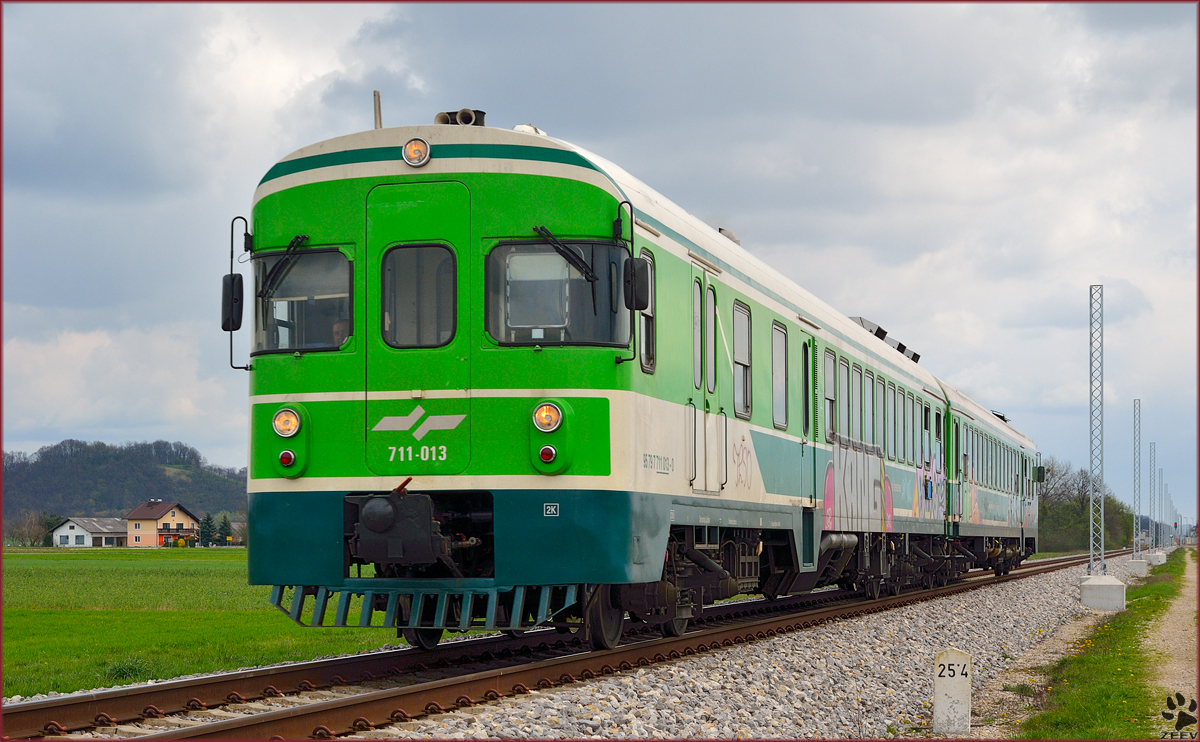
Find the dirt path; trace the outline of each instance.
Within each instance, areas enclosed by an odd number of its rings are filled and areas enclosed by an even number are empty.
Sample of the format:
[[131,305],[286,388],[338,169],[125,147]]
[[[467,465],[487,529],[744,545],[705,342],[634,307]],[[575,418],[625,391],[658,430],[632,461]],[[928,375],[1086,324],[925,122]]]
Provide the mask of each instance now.
[[1197,683],[1197,563],[1193,561],[1190,554],[1185,554],[1185,570],[1181,592],[1168,610],[1148,633],[1143,642],[1146,652],[1157,661],[1155,682],[1159,688],[1164,702],[1168,694],[1182,693],[1188,700],[1199,698]]

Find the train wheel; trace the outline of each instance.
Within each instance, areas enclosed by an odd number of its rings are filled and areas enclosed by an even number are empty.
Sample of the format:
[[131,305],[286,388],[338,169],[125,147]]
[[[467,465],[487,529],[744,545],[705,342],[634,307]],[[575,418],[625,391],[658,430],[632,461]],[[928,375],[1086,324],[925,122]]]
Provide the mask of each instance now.
[[619,645],[623,631],[625,616],[625,612],[619,605],[615,605],[613,598],[613,585],[602,585],[597,587],[599,594],[593,602],[588,611],[587,622],[590,631],[592,647],[596,649],[612,649]]
[[431,650],[436,647],[442,638],[444,630],[436,628],[419,628],[415,629],[407,628],[403,630],[403,636],[410,645],[425,650]]
[[662,635],[665,637],[678,637],[683,635],[686,631],[689,620],[688,618],[673,618],[660,625]]
[[524,635],[526,630],[518,629],[502,629],[500,633],[511,638],[516,638]]

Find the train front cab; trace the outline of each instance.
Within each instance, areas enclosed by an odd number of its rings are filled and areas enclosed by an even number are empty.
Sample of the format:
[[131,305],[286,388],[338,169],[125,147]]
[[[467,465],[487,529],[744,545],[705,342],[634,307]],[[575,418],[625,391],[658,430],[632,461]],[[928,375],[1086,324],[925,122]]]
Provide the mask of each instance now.
[[[251,385],[250,583],[273,585],[273,601],[299,623],[322,625],[385,624],[413,629],[523,627],[578,619],[587,585],[657,581],[662,567],[645,558],[651,543],[666,541],[666,525],[647,496],[605,488],[611,471],[610,401],[624,371],[613,358],[629,350],[631,323],[623,292],[628,249],[610,238],[618,201],[590,184],[561,179],[477,173],[396,183],[339,180],[284,190],[260,201],[255,208],[254,352]],[[556,238],[595,274],[592,281],[557,254]],[[558,416],[552,429],[540,429],[533,413],[549,404]],[[583,397],[553,392],[592,389]],[[549,236],[535,234],[530,226],[544,226]]]

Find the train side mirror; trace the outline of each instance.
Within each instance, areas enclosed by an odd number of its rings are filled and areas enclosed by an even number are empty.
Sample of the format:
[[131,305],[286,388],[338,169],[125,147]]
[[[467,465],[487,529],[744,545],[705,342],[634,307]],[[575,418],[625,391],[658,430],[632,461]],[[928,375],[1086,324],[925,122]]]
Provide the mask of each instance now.
[[626,309],[638,311],[648,309],[650,296],[650,264],[648,260],[634,257],[626,261],[623,268],[624,288],[624,298]]
[[1035,481],[1038,483],[1043,483],[1045,480],[1045,466],[1036,466],[1036,477]]
[[222,311],[221,330],[227,332],[239,331],[242,323],[243,295],[243,276],[237,272],[223,276]]

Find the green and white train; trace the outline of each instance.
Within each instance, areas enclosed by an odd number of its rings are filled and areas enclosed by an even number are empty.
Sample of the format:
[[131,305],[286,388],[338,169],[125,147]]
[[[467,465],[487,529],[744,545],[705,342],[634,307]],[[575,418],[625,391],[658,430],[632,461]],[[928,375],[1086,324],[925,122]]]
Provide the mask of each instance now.
[[[1033,443],[996,415],[918,366],[918,357],[866,319],[846,318],[742,249],[731,233],[713,229],[605,159],[523,124],[511,131],[483,126],[482,111],[439,113],[434,125],[374,129],[308,146],[279,161],[258,184],[244,245],[253,265],[250,374],[249,579],[272,587],[272,601],[302,625],[392,626],[417,645],[431,647],[448,631],[548,627],[584,632],[595,647],[614,647],[626,620],[647,622],[675,635],[714,601],[745,592],[775,597],[832,585],[873,595],[946,582],[975,567],[1004,572],[1036,550],[1038,461]],[[232,269],[224,281],[223,330],[239,329],[243,296]]]

